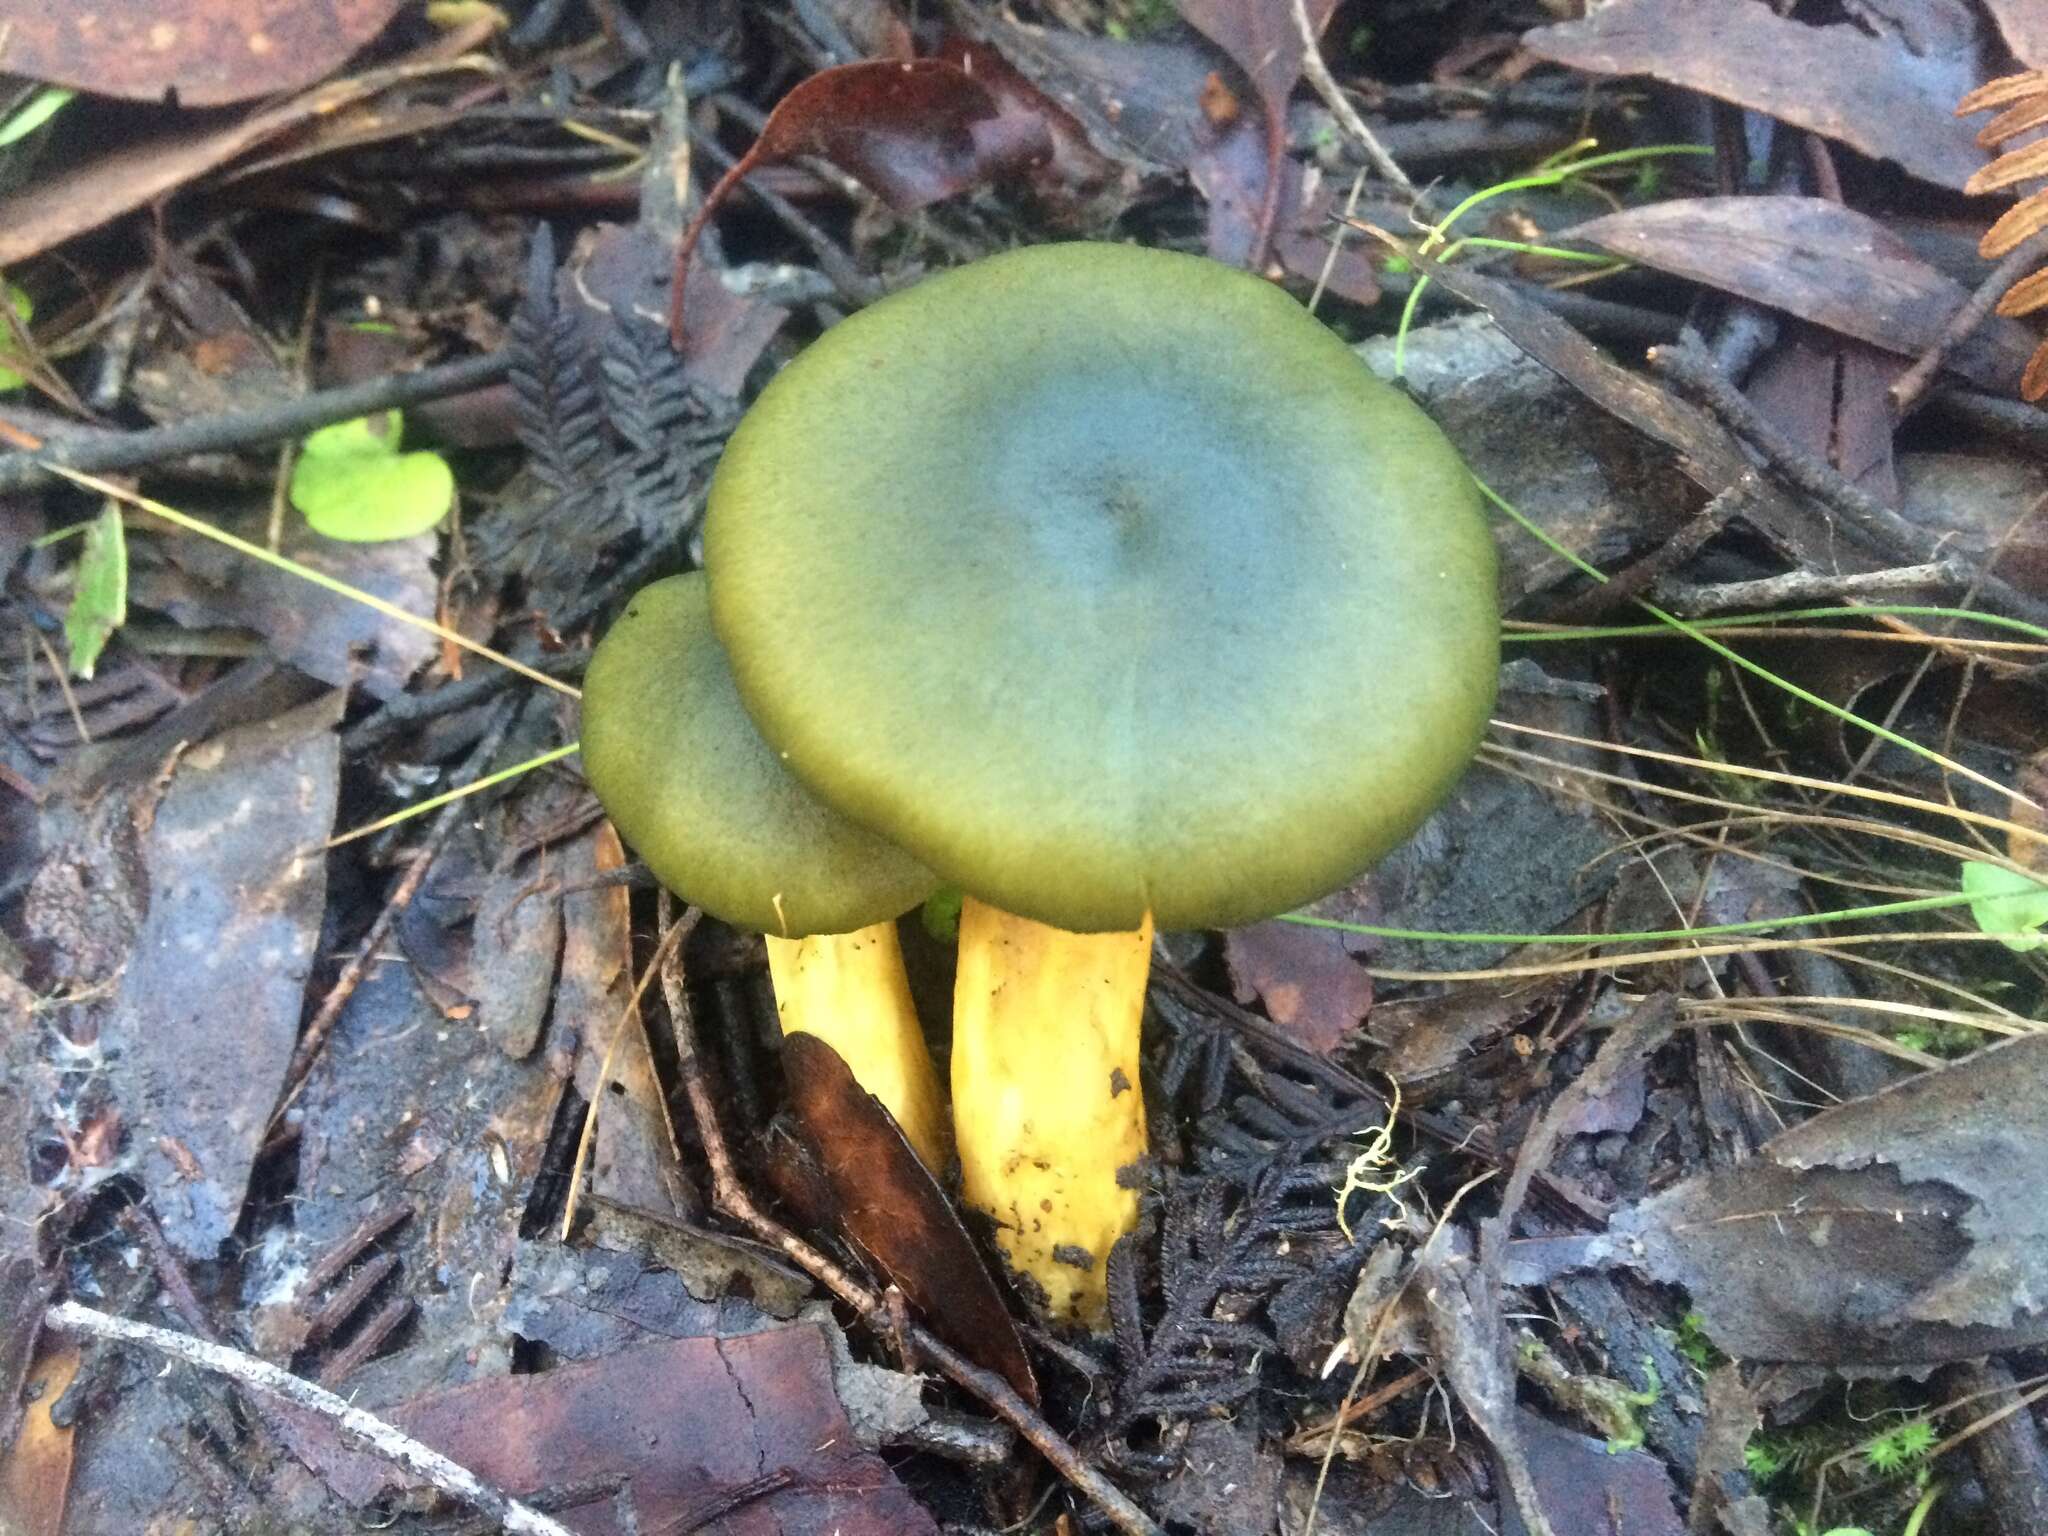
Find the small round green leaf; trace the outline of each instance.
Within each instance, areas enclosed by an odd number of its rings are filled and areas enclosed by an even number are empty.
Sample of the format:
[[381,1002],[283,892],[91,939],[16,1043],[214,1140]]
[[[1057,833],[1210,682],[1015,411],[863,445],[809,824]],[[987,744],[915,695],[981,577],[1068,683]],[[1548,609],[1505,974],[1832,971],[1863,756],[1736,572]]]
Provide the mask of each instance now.
[[455,488],[452,472],[440,455],[426,451],[400,453],[402,423],[398,410],[378,416],[360,418],[319,429],[305,440],[290,483],[290,499],[316,532],[333,539],[355,542],[378,542],[415,536],[436,526],[452,506]]

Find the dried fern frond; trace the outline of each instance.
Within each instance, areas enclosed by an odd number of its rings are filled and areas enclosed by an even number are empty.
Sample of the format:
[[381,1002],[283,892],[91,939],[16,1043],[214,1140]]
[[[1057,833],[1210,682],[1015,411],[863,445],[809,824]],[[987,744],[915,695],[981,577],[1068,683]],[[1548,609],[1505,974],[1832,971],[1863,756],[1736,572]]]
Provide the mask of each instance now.
[[[2002,109],[1977,135],[1977,143],[1984,148],[1997,148],[2030,131],[2048,125],[2048,70],[2032,70],[1990,81],[1967,94],[1956,109],[1959,117],[1987,110]],[[2048,186],[2030,192],[1996,221],[1980,243],[1980,255],[1989,260],[2001,259],[2048,227]],[[2000,155],[1970,178],[1964,190],[1972,195],[1998,191],[2035,178],[2048,178],[2048,137]],[[2008,316],[2025,315],[2048,305],[2048,266],[2014,284],[1998,302],[1997,313]],[[2020,390],[2025,400],[2036,401],[2048,394],[2048,340],[2034,351],[2023,373]]]

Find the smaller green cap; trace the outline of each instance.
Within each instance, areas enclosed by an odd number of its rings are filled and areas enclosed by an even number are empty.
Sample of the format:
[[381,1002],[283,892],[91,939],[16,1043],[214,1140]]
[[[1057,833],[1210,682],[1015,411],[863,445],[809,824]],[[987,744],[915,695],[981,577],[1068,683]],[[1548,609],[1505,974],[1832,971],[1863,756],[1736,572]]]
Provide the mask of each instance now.
[[665,886],[726,923],[788,937],[847,932],[895,917],[924,901],[938,880],[899,848],[826,807],[796,780],[754,728],[736,692],[725,656],[712,633],[705,579],[694,573],[657,581],[636,594],[597,648],[584,681],[581,754],[586,778],[623,836]]

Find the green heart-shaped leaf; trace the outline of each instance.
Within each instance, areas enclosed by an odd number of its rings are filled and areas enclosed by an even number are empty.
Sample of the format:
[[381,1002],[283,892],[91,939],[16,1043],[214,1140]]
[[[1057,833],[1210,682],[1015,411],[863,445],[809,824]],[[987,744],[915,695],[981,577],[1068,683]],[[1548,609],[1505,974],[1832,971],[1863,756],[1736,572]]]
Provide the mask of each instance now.
[[2000,866],[1978,861],[1964,861],[1961,867],[1961,890],[1970,900],[1970,911],[1981,932],[2022,935],[2000,940],[2009,948],[2022,953],[2048,945],[2048,936],[2036,932],[2048,924],[2048,884]]
[[355,542],[376,542],[410,537],[435,527],[452,507],[455,487],[452,472],[440,455],[430,452],[400,453],[402,422],[397,410],[378,416],[359,418],[320,429],[305,440],[290,483],[290,499],[316,532],[333,539]]

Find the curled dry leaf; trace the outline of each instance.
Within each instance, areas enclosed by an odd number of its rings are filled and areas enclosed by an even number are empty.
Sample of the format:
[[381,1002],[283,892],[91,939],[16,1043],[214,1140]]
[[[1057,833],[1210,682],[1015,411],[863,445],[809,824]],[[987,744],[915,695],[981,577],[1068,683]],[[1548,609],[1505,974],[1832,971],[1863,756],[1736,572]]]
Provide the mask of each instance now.
[[[552,1493],[564,1521],[592,1536],[721,1530],[813,1536],[935,1536],[937,1526],[877,1454],[860,1447],[836,1393],[828,1344],[820,1328],[799,1324],[735,1337],[704,1336],[654,1340],[536,1374],[498,1376],[412,1399],[388,1411],[392,1423],[518,1498]],[[337,1491],[360,1502],[395,1480],[390,1468],[373,1464],[339,1474]]]
[[843,1227],[929,1320],[934,1332],[978,1364],[1003,1376],[1027,1401],[1037,1401],[1036,1381],[1014,1324],[957,1215],[886,1110],[860,1086],[838,1053],[819,1036],[795,1031],[783,1039],[784,1068],[794,1110],[823,1167]]
[[[2002,107],[1977,135],[1979,146],[2001,148],[2017,137],[2048,125],[2048,69],[2037,69],[1991,81],[1967,94],[1957,106],[1958,117]],[[1980,243],[1980,254],[1988,260],[2001,258],[2048,227],[2048,184],[2023,197],[1996,222]],[[2004,153],[1972,176],[1964,190],[1974,194],[2004,189],[2034,178],[2048,180],[2048,136]],[[1999,315],[2024,315],[2048,306],[2048,267],[2044,267],[2010,287],[1996,307]],[[2048,340],[2035,350],[2021,378],[2020,393],[2031,402],[2048,395]]]
[[754,146],[714,185],[678,243],[670,315],[671,338],[680,350],[683,327],[683,273],[704,225],[744,177],[762,166],[802,155],[818,155],[853,176],[899,213],[913,211],[981,183],[1044,163],[1053,151],[1044,117],[1007,109],[987,86],[956,64],[939,59],[855,62],[821,71],[792,88],[770,114]]
[[0,60],[7,72],[99,94],[141,100],[174,99],[183,106],[216,106],[297,89],[320,79],[377,36],[400,8],[402,0],[77,0],[65,5],[45,0],[0,0]]

